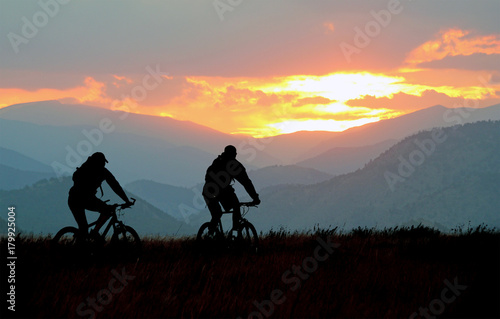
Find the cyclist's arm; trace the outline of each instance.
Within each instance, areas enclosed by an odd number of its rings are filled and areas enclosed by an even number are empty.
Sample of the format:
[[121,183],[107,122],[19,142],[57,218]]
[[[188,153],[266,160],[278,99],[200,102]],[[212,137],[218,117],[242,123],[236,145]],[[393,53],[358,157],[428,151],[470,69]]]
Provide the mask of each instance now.
[[105,179],[108,184],[115,193],[123,200],[127,203],[130,203],[130,201],[123,189],[116,179],[109,170],[106,169],[105,175]]
[[259,197],[254,186],[247,173],[245,168],[240,164],[242,169],[241,171],[235,178],[238,182],[242,184],[247,192],[251,197],[254,201],[259,201],[260,203]]

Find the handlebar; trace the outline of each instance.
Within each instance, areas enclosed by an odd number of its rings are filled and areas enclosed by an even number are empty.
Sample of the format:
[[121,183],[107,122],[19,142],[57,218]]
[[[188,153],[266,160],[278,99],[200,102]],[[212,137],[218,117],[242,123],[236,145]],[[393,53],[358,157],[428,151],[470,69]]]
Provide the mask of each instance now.
[[135,198],[131,198],[131,202],[118,205],[118,207],[119,205],[121,209],[129,208],[135,204],[136,200]]
[[[112,206],[114,210],[115,209],[117,208],[124,209],[129,208],[135,204],[136,200],[135,198],[131,198],[131,201],[129,203],[117,204],[118,203],[109,206]],[[110,202],[109,201],[109,200],[104,201],[104,203]]]
[[258,206],[253,203],[255,202],[240,202],[239,204],[241,208],[241,206],[248,207],[256,207]]

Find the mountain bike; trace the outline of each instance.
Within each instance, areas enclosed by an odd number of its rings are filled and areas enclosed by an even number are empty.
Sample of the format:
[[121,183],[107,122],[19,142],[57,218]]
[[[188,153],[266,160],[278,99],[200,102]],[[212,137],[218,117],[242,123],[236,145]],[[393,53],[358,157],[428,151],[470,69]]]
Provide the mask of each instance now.
[[[118,218],[124,215],[123,210],[132,206],[136,200],[131,197],[132,203],[117,204],[109,205],[111,209],[110,217],[105,224],[106,226],[103,231],[95,236],[91,236],[81,233],[78,228],[71,226],[65,227],[58,231],[52,240],[52,244],[56,251],[68,256],[76,254],[83,256],[95,256],[104,253],[104,248],[108,248],[124,257],[128,257],[135,258],[140,256],[142,245],[139,235],[132,227],[126,225]],[[97,220],[88,225],[89,229],[97,224]],[[112,233],[108,235],[112,228]]]
[[[257,232],[254,226],[246,219],[244,217],[249,211],[251,207],[257,207],[251,203],[253,202],[243,202],[239,204],[241,208],[241,218],[239,221],[239,232],[232,229],[225,234],[223,229],[221,220],[221,218],[215,226],[210,222],[203,223],[197,234],[196,242],[198,247],[204,252],[220,251],[221,250],[228,249],[238,251],[246,251],[254,253],[258,251],[259,240]],[[223,214],[228,214],[233,213],[233,209],[228,211],[224,211]]]

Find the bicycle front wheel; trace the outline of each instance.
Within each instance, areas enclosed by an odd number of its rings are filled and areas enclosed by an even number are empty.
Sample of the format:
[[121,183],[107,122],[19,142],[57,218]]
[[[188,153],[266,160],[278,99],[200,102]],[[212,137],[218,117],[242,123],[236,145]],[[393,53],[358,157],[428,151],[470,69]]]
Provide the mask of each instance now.
[[121,256],[132,258],[138,258],[142,251],[142,244],[139,236],[133,228],[129,226],[125,226],[118,229],[116,229],[111,239],[110,245],[114,251],[115,251]]
[[243,248],[252,253],[257,253],[258,251],[259,244],[259,240],[257,232],[254,226],[249,222],[247,221],[243,223],[241,233],[241,237],[238,238]]

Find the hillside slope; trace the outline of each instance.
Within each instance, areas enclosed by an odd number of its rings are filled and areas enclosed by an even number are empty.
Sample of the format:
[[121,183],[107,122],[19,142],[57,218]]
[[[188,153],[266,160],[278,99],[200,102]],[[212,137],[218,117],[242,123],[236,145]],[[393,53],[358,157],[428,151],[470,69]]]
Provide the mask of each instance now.
[[17,169],[4,165],[0,164],[0,177],[1,175],[0,184],[0,190],[10,190],[22,188],[28,185],[30,185],[40,180],[55,177],[55,174],[51,173],[46,173],[31,171],[25,171]]
[[[336,177],[326,182],[309,186],[290,186],[279,189],[263,198],[261,209],[267,211],[255,223],[264,229],[272,225],[284,225],[293,228],[311,227],[317,223],[321,226],[336,225],[347,228],[362,226],[395,226],[415,220],[425,221],[430,225],[440,224],[451,227],[470,222],[474,224],[485,223],[491,226],[500,226],[500,197],[498,193],[500,186],[500,122],[481,122],[431,131],[422,132],[405,139],[356,172]],[[429,142],[433,137],[442,142],[434,142],[433,148]]]
[[7,148],[0,147],[0,164],[13,168],[25,171],[29,171],[45,173],[53,173],[53,169],[48,165],[42,163],[20,153]]
[[360,147],[336,147],[325,152],[315,157],[297,163],[298,166],[313,168],[333,175],[338,175],[352,172],[362,167],[371,160],[379,156],[384,151],[398,142],[392,139],[371,145]]

